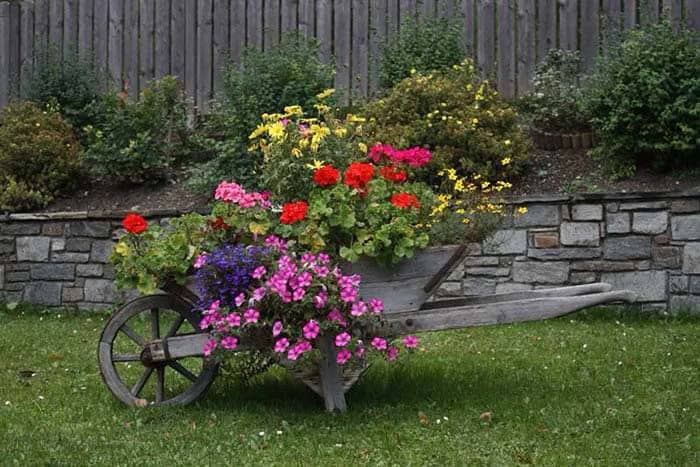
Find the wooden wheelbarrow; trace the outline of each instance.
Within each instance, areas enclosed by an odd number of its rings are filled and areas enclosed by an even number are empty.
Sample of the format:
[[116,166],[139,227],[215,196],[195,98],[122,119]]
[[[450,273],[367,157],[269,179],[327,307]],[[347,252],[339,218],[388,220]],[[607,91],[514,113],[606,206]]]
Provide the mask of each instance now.
[[[187,404],[202,396],[216,377],[218,365],[203,356],[203,348],[210,335],[199,330],[201,315],[196,306],[198,298],[190,288],[170,283],[163,288],[164,293],[139,297],[115,311],[106,324],[100,337],[98,352],[99,367],[105,384],[117,399],[130,406]],[[461,262],[467,252],[465,246],[449,246],[429,249],[389,271],[376,268],[367,263],[352,264],[350,269],[363,275],[359,295],[366,298],[377,297],[384,299],[385,308],[381,322],[373,333],[393,337],[411,333],[549,319],[565,315],[591,306],[614,302],[634,302],[636,297],[631,291],[612,291],[610,284],[600,283],[431,302],[427,300]],[[359,373],[349,377],[337,363],[332,337],[320,337],[319,345],[322,355],[315,382],[303,381],[324,399],[326,409],[330,411],[346,411],[345,393],[359,377]],[[239,347],[242,351],[260,348],[259,342],[246,342],[242,337]]]

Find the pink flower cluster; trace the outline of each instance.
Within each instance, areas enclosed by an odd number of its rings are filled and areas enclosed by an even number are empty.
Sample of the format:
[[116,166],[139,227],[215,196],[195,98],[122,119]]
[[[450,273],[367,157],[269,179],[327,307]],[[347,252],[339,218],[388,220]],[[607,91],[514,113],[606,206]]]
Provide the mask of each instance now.
[[408,149],[399,150],[388,144],[377,143],[370,148],[368,155],[369,159],[376,164],[381,163],[383,159],[388,159],[395,164],[406,164],[412,167],[419,167],[429,163],[432,157],[430,150],[416,146]]
[[271,205],[268,192],[248,192],[241,186],[234,182],[230,182],[222,181],[215,190],[215,199],[233,203],[238,205],[243,208],[252,208],[258,205],[267,210]]

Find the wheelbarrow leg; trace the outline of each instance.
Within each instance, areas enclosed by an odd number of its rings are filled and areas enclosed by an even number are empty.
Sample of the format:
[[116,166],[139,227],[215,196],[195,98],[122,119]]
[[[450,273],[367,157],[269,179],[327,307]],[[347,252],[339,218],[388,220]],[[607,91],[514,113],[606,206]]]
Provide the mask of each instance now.
[[326,410],[330,412],[345,412],[347,408],[344,394],[342,369],[338,364],[336,360],[336,353],[333,338],[332,336],[324,336],[319,340],[319,345],[322,355],[319,365],[319,369],[321,381],[321,387],[325,404]]

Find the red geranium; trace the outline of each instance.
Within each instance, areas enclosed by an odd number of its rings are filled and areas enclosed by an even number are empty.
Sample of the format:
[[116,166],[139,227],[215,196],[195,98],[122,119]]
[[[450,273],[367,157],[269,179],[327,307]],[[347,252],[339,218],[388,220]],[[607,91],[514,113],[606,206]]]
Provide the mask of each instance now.
[[230,226],[226,223],[224,221],[223,217],[219,216],[215,220],[211,221],[209,221],[209,225],[213,228],[212,229],[217,231],[220,230],[225,230],[229,229]]
[[394,166],[385,166],[380,169],[380,175],[387,180],[397,183],[400,183],[406,181],[407,175],[405,171],[398,168]]
[[406,209],[410,207],[420,208],[420,204],[415,196],[408,193],[399,193],[392,196],[391,201],[390,199],[391,204],[401,209]]
[[307,203],[303,201],[288,203],[283,206],[283,210],[280,219],[281,223],[286,224],[293,224],[299,221],[304,220],[308,207]]
[[314,174],[313,181],[318,185],[324,187],[331,186],[337,183],[340,177],[339,171],[330,165],[326,165],[316,170]]
[[372,178],[374,174],[374,168],[371,164],[355,162],[355,163],[350,164],[345,173],[345,178],[344,183],[347,185],[362,191]]
[[130,233],[134,234],[138,234],[144,232],[147,228],[148,223],[145,218],[138,214],[134,213],[129,213],[124,219],[122,224],[125,229]]

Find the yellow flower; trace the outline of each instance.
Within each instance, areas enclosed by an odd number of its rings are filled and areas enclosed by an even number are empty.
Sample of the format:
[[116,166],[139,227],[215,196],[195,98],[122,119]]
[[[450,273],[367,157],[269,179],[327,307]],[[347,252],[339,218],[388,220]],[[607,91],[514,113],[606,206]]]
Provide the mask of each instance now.
[[454,190],[457,192],[462,192],[465,190],[464,181],[463,179],[459,179],[458,181],[457,179],[454,185]]
[[254,139],[258,137],[264,133],[267,129],[267,125],[260,123],[255,129],[249,136],[249,139]]
[[115,253],[116,253],[122,256],[127,256],[130,254],[130,250],[129,246],[125,243],[123,242],[119,242],[115,247],[114,249]]
[[483,181],[481,184],[481,189],[484,190],[490,186],[490,182],[486,181]]
[[417,73],[417,70],[415,68],[411,68],[410,70],[410,74],[412,75]]
[[363,117],[352,114],[347,114],[346,119],[348,121],[358,123],[362,123],[366,122],[366,119]]
[[504,143],[506,146],[511,145],[511,141],[510,139],[506,139],[504,142]]
[[462,220],[462,223],[467,224],[469,224],[471,222],[470,218],[466,217],[465,216]]
[[335,91],[335,89],[331,88],[327,88],[329,89],[326,89],[320,93],[316,95],[316,98],[320,100],[322,100],[332,95]]
[[363,153],[367,153],[368,149],[367,145],[363,143],[358,143],[358,146],[361,152]]
[[292,106],[288,106],[284,107],[284,112],[288,115],[299,115],[303,114],[303,111],[300,105],[292,105]]
[[346,136],[347,134],[347,129],[345,128],[339,127],[341,128],[336,128],[333,132],[336,136],[341,137],[341,138]]
[[296,158],[300,158],[302,156],[302,152],[300,148],[295,147],[291,149],[292,156],[293,154]]
[[512,159],[510,157],[506,157],[502,159],[501,162],[502,165],[505,166],[511,163]]
[[330,107],[326,105],[322,104],[314,104],[314,108],[320,113],[325,113],[329,111],[330,109]]
[[284,137],[284,124],[283,126],[281,122],[277,122],[268,126],[268,134],[274,139],[280,139]]
[[477,124],[479,123],[479,119],[477,118],[472,118],[472,124],[476,125]]
[[456,213],[461,214],[465,214],[465,209],[461,208],[456,210]]
[[528,212],[528,208],[523,206],[517,209],[517,213],[520,214],[524,214]]
[[321,168],[326,164],[322,161],[321,161],[314,159],[313,162],[313,164],[305,164],[307,168],[314,170],[316,170]]

